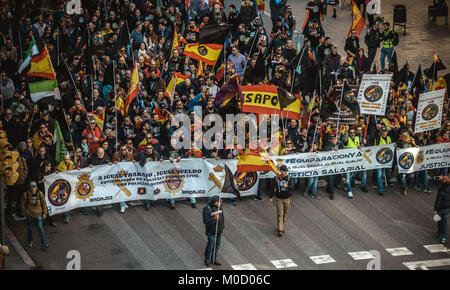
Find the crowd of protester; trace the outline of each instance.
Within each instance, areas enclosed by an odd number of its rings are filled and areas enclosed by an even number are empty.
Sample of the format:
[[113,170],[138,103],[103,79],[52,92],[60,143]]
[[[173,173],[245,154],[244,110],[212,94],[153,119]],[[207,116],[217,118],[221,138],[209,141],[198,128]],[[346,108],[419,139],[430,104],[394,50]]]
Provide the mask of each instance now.
[[[311,11],[302,31],[299,27],[305,19],[296,19],[287,0],[265,2],[271,12],[272,30],[263,22],[255,0],[244,0],[240,6],[225,7],[222,1],[191,1],[190,12],[186,9],[184,0],[96,1],[83,1],[83,14],[66,14],[66,1],[2,1],[0,7],[0,59],[2,107],[0,129],[6,131],[9,141],[20,153],[19,179],[15,185],[8,188],[8,210],[16,204],[16,215],[46,216],[46,207],[31,211],[46,201],[36,202],[36,192],[45,192],[44,176],[57,172],[124,161],[135,161],[144,166],[146,162],[165,160],[177,161],[183,158],[209,158],[234,159],[241,151],[234,147],[209,150],[194,147],[176,150],[171,137],[176,128],[170,123],[175,114],[186,113],[194,120],[193,103],[203,107],[203,116],[221,110],[214,102],[215,95],[229,78],[236,74],[241,77],[242,85],[270,84],[281,85],[283,72],[296,70],[301,66],[302,76],[297,73],[292,81],[293,93],[300,93],[304,115],[315,93],[326,98],[329,89],[344,82],[358,86],[364,73],[398,73],[393,53],[398,40],[389,23],[376,14],[359,38],[354,30],[344,43],[336,43],[332,35],[327,35],[322,25],[323,18],[337,16],[325,15],[322,1],[309,1],[305,8]],[[424,82],[420,84],[406,65],[399,80],[393,78],[385,116],[356,115],[356,124],[337,124],[324,119],[320,112],[312,113],[309,121],[289,119],[287,129],[282,131],[283,154],[334,150],[395,143],[397,148],[415,147],[450,141],[450,124],[446,96],[441,129],[420,133],[413,132],[419,93],[432,90],[439,76],[425,74]],[[429,177],[440,173],[423,171],[412,174],[396,174],[395,161],[392,169],[327,176],[327,194],[334,199],[335,190],[344,180],[346,197],[352,198],[356,179],[361,180],[361,190],[367,193],[370,176],[379,194],[383,195],[387,186],[397,182],[406,196],[409,186],[430,194]],[[17,71],[33,37],[41,50],[46,45],[57,75],[61,99],[33,104],[28,87],[31,77]],[[202,27],[214,24],[229,24],[231,37],[227,49],[224,77],[219,79],[212,65],[205,65],[200,74],[198,61],[183,54],[185,44],[197,42]],[[126,99],[135,62],[139,64],[139,93],[124,116],[117,107],[117,98]],[[55,119],[60,123],[68,153],[56,164]],[[295,180],[295,189],[300,192],[301,182],[305,182],[304,194],[318,199],[317,177]],[[166,89],[175,72],[190,76],[175,88],[172,100]],[[300,30],[302,47],[299,66],[291,66],[298,54],[296,30]],[[264,78],[259,80],[257,63],[260,53],[267,56],[264,60]],[[171,52],[174,29],[179,33],[180,46]],[[269,190],[271,180],[260,183],[260,190]],[[320,73],[320,85],[315,85],[314,70]],[[120,203],[120,211],[125,213],[126,203]],[[70,217],[67,212],[62,219],[69,224]],[[144,207],[149,210],[153,203],[147,200]],[[175,210],[175,201],[171,199],[168,205]],[[195,208],[196,199],[191,197],[190,204]],[[335,7],[338,2],[328,0],[328,4]],[[100,206],[95,209],[100,216],[103,210]],[[129,31],[124,40],[124,25]],[[55,227],[54,217],[47,220]],[[260,192],[255,199],[264,200]],[[438,171],[449,174],[447,168]],[[378,51],[382,57],[375,59]],[[83,208],[79,213],[88,214]]]

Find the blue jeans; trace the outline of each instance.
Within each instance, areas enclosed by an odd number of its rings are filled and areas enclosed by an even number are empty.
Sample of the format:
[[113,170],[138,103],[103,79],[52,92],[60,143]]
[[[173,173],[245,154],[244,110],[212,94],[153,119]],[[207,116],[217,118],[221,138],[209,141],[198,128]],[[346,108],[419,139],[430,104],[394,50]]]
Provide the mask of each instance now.
[[29,243],[33,241],[32,232],[33,234],[33,222],[34,220],[37,224],[38,231],[40,240],[42,245],[44,246],[48,244],[47,243],[45,240],[45,238],[43,226],[43,221],[42,217],[34,218],[28,217],[27,215],[28,229],[28,241]]
[[124,202],[120,202],[120,207],[121,209],[126,208],[126,203]]
[[[196,203],[196,199],[193,197],[188,198],[190,199],[190,203],[194,204]],[[169,202],[170,204],[174,204],[175,200],[173,198],[169,198]]]
[[420,187],[420,176],[422,179],[423,185],[423,189],[426,190],[428,190],[428,174],[427,176],[428,171],[426,170],[422,170],[424,171],[419,171],[414,173],[414,184],[416,187]]
[[380,60],[381,68],[384,69],[385,67],[385,59],[387,55],[389,67],[388,68],[389,70],[391,63],[392,56],[394,48],[394,47],[390,48],[381,48],[381,53]]
[[441,221],[437,222],[438,231],[440,239],[442,239],[446,238],[447,231],[447,227],[448,215],[450,213],[450,209],[445,209],[441,210],[436,211],[441,218]]
[[383,182],[386,176],[386,169],[384,168],[379,168],[378,170],[377,168],[376,174],[377,180],[378,192],[383,193],[384,193],[383,184]]
[[307,193],[310,189],[312,193],[312,195],[316,195],[317,191],[317,187],[318,177],[309,177],[307,180],[306,188],[305,190]]
[[[345,183],[347,191],[348,192],[346,193],[351,192],[351,184],[356,178],[356,176],[357,172],[351,172],[353,173],[347,172],[345,176]],[[366,187],[367,175],[366,171],[362,171],[361,174],[361,186],[362,188]]]
[[409,174],[400,174],[400,178],[402,186],[403,191],[404,190],[408,188],[407,183],[407,179],[408,181],[411,177],[411,175]]
[[334,187],[338,185],[340,180],[340,179],[339,175],[327,175],[327,192],[330,194],[334,194]]
[[[206,246],[204,254],[205,260],[211,260],[211,262],[214,262],[216,259],[217,254],[220,246],[221,238],[221,234],[218,233],[217,235],[217,239],[215,241],[215,234],[207,234],[207,246]],[[214,248],[214,243],[215,245],[215,251]]]

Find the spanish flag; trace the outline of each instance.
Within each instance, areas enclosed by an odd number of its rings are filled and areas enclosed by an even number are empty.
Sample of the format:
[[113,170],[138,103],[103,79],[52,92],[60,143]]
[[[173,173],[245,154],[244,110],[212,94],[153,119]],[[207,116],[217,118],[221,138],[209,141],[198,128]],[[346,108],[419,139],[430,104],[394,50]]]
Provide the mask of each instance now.
[[185,46],[183,54],[187,55],[193,59],[200,60],[206,64],[214,66],[218,58],[223,45],[217,44],[206,44],[192,43]]
[[170,57],[171,59],[173,55],[173,51],[176,49],[178,49],[179,45],[177,30],[177,26],[175,24],[174,27],[175,25],[173,39],[172,44]]
[[116,101],[115,106],[119,113],[120,112],[123,115],[121,116],[125,116],[125,106],[124,102],[122,98],[118,96]]
[[132,73],[130,85],[127,95],[125,103],[125,113],[128,113],[128,110],[130,105],[137,96],[137,95],[139,91],[139,79],[137,67],[137,63],[135,63]]
[[180,72],[176,73],[175,73],[171,79],[168,85],[167,84],[166,93],[168,94],[171,101],[173,100],[174,91],[176,86],[183,82],[188,78],[191,76],[189,75],[184,75]]
[[364,28],[364,23],[365,25],[364,19],[354,0],[352,0],[352,24],[349,31],[347,38],[349,38],[351,35],[352,28],[356,30],[356,35],[358,38],[361,32]]
[[35,56],[31,59],[31,64],[30,69],[27,73],[28,76],[40,77],[48,79],[53,80],[55,79],[56,75],[54,70],[46,47],[44,47],[44,48],[40,54]]
[[167,121],[169,117],[169,115],[166,109],[163,110],[164,114],[163,114],[158,105],[158,107],[155,108],[154,111],[157,116],[158,120],[158,122],[163,123]]
[[265,0],[257,0],[257,6],[259,11],[264,11],[265,7]]
[[267,155],[254,152],[250,152],[249,150],[246,150],[246,153],[242,155],[238,155],[237,172],[268,171],[272,171],[279,177],[279,172],[274,163]]
[[97,126],[101,129],[103,129],[105,115],[104,111],[103,114],[101,116],[96,114],[95,110],[94,112],[92,112],[88,115],[91,117],[96,121]]

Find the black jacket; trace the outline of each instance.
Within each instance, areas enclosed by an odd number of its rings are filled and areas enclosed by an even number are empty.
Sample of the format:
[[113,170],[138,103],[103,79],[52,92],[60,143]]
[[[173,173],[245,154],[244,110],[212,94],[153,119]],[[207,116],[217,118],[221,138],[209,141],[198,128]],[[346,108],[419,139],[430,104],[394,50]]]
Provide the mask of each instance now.
[[[289,176],[285,178],[274,177],[274,188],[273,192],[270,193],[269,197],[271,198],[275,195],[276,198],[282,199],[286,199],[291,197],[292,196],[291,192],[293,191],[294,187],[293,179]],[[282,186],[286,181],[288,186],[287,188],[283,188]]]
[[436,200],[435,203],[434,210],[437,211],[446,209],[450,209],[450,184],[446,184],[439,187]]
[[218,208],[214,206],[214,203],[220,199],[216,196],[213,196],[210,201],[203,209],[203,221],[205,225],[205,228],[206,234],[215,234],[216,232],[216,226],[217,228],[217,234],[222,234],[223,231],[225,226],[224,225],[224,220],[223,209],[224,208],[220,207],[221,213],[219,214],[218,225],[217,223],[213,216],[213,213],[219,210]]

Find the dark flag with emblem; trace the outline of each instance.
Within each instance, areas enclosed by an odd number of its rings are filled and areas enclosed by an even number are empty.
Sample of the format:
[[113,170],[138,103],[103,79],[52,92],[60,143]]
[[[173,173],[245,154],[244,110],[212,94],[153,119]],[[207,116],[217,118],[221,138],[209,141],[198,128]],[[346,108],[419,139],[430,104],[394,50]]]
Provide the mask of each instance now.
[[285,88],[279,87],[278,88],[278,94],[280,106],[280,110],[282,111],[283,109],[287,107],[291,104],[295,102],[297,99],[295,96],[288,92]]
[[224,44],[225,41],[229,33],[230,29],[229,25],[225,24],[224,25],[220,24],[215,24],[217,25],[208,25],[204,27],[200,30],[199,37],[199,42],[200,44],[207,43]]
[[234,176],[232,172],[226,164],[225,167],[225,174],[224,183],[222,188],[222,192],[225,193],[230,193],[238,197],[240,197],[240,193],[236,183],[234,179]]
[[423,79],[421,66],[420,64],[416,73],[414,81],[412,85],[412,88],[416,88],[416,91],[423,92],[424,92],[425,88]]
[[[359,87],[357,86],[349,86],[346,82],[344,85],[344,92],[342,96],[342,104],[349,108],[352,112],[359,114],[360,113],[360,109],[359,104],[357,101],[357,96]],[[335,104],[336,103],[341,99],[341,92],[342,86],[334,86],[331,90],[329,95],[331,100],[335,100]]]

